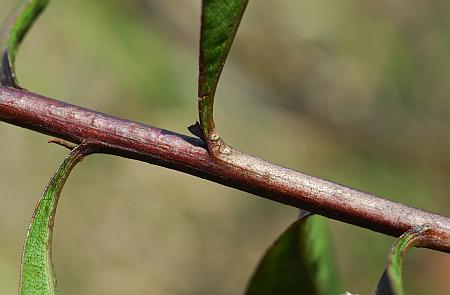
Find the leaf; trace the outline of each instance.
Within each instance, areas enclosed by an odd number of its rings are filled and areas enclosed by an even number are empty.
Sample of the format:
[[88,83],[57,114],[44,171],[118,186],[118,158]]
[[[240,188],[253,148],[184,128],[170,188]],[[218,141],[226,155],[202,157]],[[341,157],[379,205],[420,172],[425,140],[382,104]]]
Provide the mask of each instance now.
[[276,241],[268,250],[261,261],[248,286],[246,295],[256,295],[275,294],[279,295],[288,294],[307,294],[311,295],[318,294],[342,294],[339,278],[334,261],[333,252],[331,245],[331,238],[326,220],[322,216],[312,215],[300,219],[293,223]]
[[210,135],[214,131],[214,124],[212,120],[213,104],[216,88],[223,68],[247,4],[249,0],[203,0],[202,5],[202,12],[199,68],[200,68],[198,89],[199,103],[200,121],[202,129],[205,135]]
[[15,60],[19,46],[27,32],[37,18],[46,6],[49,0],[21,0],[13,12],[2,26],[2,33],[0,39],[0,51],[1,55],[0,72],[0,85],[14,87],[18,87],[14,69]]
[[239,24],[248,2],[248,0],[203,0],[202,7],[201,42],[200,43],[200,67],[199,90],[199,97],[213,95],[225,62],[237,31]]
[[51,259],[52,236],[56,210],[59,197],[63,187],[70,173],[75,165],[80,162],[86,153],[83,149],[83,145],[76,148],[67,156],[51,179],[44,191],[34,211],[31,223],[29,227],[24,245],[21,265],[20,294],[25,295],[36,294],[43,295],[56,294],[56,278],[53,271],[53,267]]
[[374,293],[377,295],[404,295],[402,276],[402,261],[403,257],[411,247],[420,246],[426,239],[426,237],[431,228],[425,226],[414,228],[406,232],[398,238],[391,248],[386,268],[380,280],[379,281]]

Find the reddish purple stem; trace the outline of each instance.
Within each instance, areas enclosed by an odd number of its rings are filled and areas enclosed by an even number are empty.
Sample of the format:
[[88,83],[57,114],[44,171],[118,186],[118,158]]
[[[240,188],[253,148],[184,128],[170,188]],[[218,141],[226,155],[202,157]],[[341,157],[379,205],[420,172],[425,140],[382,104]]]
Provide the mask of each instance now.
[[242,153],[232,148],[224,151],[223,160],[210,157],[202,140],[119,118],[55,100],[29,92],[6,87],[0,87],[0,120],[76,143],[90,141],[96,143],[96,153],[105,153],[143,161],[187,173],[282,203],[313,212],[334,219],[397,237],[408,230],[426,224],[433,228],[433,232],[425,246],[429,248],[450,253],[450,219],[446,217],[410,207],[319,178],[303,174]]

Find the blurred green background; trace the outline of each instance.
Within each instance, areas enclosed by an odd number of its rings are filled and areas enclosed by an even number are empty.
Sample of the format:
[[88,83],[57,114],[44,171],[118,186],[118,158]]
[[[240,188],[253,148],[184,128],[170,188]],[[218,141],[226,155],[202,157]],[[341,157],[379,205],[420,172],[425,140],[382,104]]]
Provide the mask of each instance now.
[[[450,2],[441,0],[423,1],[280,0],[250,2],[217,92],[217,121],[222,137],[233,146],[276,163],[448,216],[450,212],[450,136],[448,130],[450,123]],[[66,185],[57,214],[54,242],[54,258],[60,287],[64,294],[240,294],[264,250],[298,216],[295,209],[180,173],[138,162],[104,155],[93,155],[77,167]],[[178,1],[146,0],[79,0],[75,1],[53,1],[26,39],[18,56],[17,72],[21,85],[33,91],[86,107],[183,133],[196,119],[196,88],[200,9],[200,0]],[[68,151],[46,143],[48,137],[0,122],[1,149],[0,158],[0,288],[2,294],[15,294],[18,288],[21,248],[33,209],[47,181]],[[369,294],[383,271],[392,238],[331,220],[339,266],[347,289],[355,293]],[[405,274],[407,294],[447,294],[450,289],[450,255],[418,248],[407,256]],[[0,16],[3,20],[17,1],[1,0]]]

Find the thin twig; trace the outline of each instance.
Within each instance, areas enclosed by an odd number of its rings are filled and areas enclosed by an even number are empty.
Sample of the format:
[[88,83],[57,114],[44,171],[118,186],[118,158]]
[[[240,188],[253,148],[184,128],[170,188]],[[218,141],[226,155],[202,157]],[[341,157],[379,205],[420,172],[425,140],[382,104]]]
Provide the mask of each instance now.
[[105,153],[135,159],[184,172],[260,196],[334,219],[397,237],[412,228],[426,224],[433,228],[433,234],[427,243],[426,247],[450,253],[450,218],[407,206],[319,178],[311,176],[270,163],[243,153],[224,144],[220,159],[209,156],[203,140],[134,122],[72,105],[22,90],[5,87],[0,87],[0,120],[76,143],[87,142],[95,142],[95,153]]
[[53,143],[64,147],[70,150],[76,149],[77,145],[69,142],[65,140],[58,138],[52,138],[48,140],[48,143]]

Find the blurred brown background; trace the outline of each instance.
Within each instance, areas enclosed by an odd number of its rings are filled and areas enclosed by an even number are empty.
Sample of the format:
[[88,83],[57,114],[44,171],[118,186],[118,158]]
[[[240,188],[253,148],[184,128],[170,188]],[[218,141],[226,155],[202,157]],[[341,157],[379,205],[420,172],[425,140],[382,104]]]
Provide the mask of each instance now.
[[[424,1],[281,0],[250,2],[217,92],[217,121],[222,137],[238,148],[276,163],[449,216],[450,138],[448,127],[450,123],[450,2],[441,0]],[[264,250],[297,216],[295,209],[180,173],[139,162],[95,154],[75,169],[63,193],[57,215],[54,243],[54,259],[62,294],[240,294]],[[196,90],[200,0],[178,1],[79,0],[75,1],[53,1],[26,39],[18,56],[17,72],[21,85],[35,92],[101,111],[183,133],[196,119]],[[18,270],[22,244],[33,209],[47,180],[68,152],[58,146],[46,144],[48,137],[0,122],[1,149],[0,158],[0,288],[2,294],[16,294],[18,287]],[[331,220],[339,266],[347,289],[355,293],[369,294],[383,270],[392,238]],[[408,254],[404,272],[407,294],[448,294],[450,287],[450,255],[419,249]],[[0,18],[4,18],[17,1],[1,0]]]

